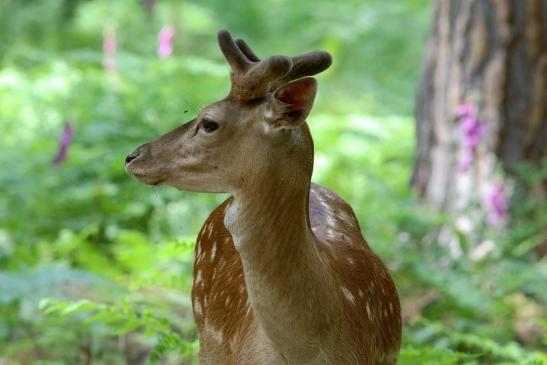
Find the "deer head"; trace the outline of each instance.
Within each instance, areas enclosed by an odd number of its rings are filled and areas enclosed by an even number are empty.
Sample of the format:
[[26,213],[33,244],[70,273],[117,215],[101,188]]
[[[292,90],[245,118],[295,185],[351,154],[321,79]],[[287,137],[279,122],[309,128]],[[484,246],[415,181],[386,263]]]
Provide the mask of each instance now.
[[313,147],[305,121],[312,107],[317,89],[317,81],[311,76],[328,68],[331,63],[331,56],[325,52],[310,52],[297,57],[273,56],[261,61],[242,38],[234,41],[228,31],[223,30],[218,33],[219,45],[231,68],[231,89],[228,97],[204,107],[194,119],[153,141],[140,146],[126,158],[126,171],[145,183],[170,185],[183,190],[206,192],[224,192],[233,193],[249,184],[257,173],[290,165],[294,167],[291,171],[300,171],[311,176],[313,156]]

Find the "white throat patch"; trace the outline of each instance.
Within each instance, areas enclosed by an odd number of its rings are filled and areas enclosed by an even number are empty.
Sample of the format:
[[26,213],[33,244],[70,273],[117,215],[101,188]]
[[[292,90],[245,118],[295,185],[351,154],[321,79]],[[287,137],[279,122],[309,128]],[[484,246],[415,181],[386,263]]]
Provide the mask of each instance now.
[[224,224],[227,229],[231,234],[235,248],[239,251],[242,239],[242,233],[237,223],[239,211],[239,207],[237,201],[233,200],[230,204],[225,213],[224,220]]

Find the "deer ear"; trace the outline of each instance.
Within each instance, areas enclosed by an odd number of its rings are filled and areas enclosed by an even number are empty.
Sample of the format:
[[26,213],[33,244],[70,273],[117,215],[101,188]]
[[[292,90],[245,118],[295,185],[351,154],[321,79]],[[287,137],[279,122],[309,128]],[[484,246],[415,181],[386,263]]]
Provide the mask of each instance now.
[[297,127],[304,122],[306,118],[309,114],[313,105],[317,89],[317,82],[315,78],[311,77],[304,77],[280,87],[272,94],[271,105],[271,114],[266,118],[269,124],[275,128],[293,128]]

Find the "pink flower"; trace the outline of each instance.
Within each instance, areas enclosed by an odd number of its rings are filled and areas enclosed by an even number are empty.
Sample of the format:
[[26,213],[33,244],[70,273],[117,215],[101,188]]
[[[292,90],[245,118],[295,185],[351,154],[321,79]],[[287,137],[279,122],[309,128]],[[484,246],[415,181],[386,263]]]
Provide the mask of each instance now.
[[63,131],[61,135],[58,151],[52,163],[57,166],[63,163],[66,159],[68,155],[68,150],[73,138],[74,128],[72,121],[66,120],[64,126]]
[[167,58],[172,54],[173,50],[173,39],[175,35],[175,28],[171,25],[165,25],[160,31],[158,35],[158,44],[157,53],[159,58]]
[[507,200],[506,189],[503,183],[497,183],[493,190],[489,193],[488,197],[488,201],[490,212],[489,211],[488,222],[493,225],[498,224],[503,221],[508,217],[508,204]]
[[117,42],[116,34],[112,31],[105,31],[103,38],[103,66],[106,71],[112,72],[116,70],[116,64]]
[[477,113],[477,106],[469,102],[465,102],[457,107],[455,112],[456,116],[456,117],[460,118],[472,115],[476,115]]
[[485,123],[481,121],[477,118],[477,112],[478,108],[473,104],[467,102],[457,107],[456,112],[456,117],[463,119],[461,123],[461,127],[464,137],[464,144],[465,150],[463,159],[459,162],[458,169],[461,171],[465,171],[470,167],[476,156],[476,150],[485,133],[486,129]]
[[477,147],[485,132],[485,127],[484,123],[479,120],[474,116],[468,116],[464,118],[461,127],[464,133],[464,144],[468,149],[473,150]]

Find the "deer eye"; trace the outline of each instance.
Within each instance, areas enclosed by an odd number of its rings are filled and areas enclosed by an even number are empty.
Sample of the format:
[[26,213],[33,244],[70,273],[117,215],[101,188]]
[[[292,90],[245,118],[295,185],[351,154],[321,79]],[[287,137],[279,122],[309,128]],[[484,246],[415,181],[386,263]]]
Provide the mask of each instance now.
[[206,132],[207,133],[211,133],[218,129],[219,125],[219,124],[214,121],[210,119],[204,118],[199,123],[199,128]]

